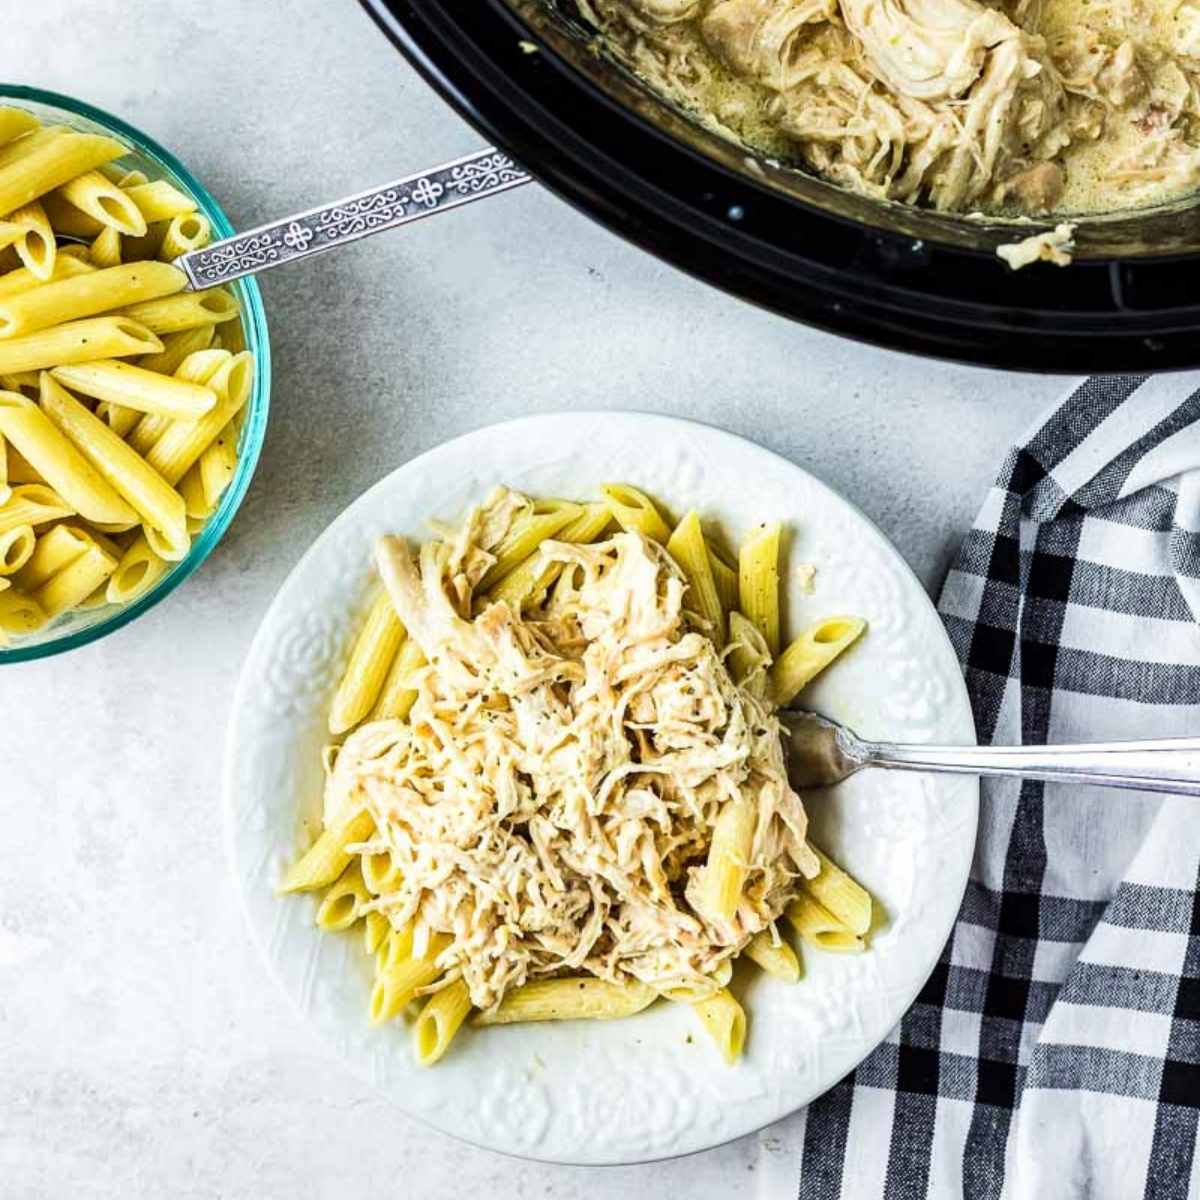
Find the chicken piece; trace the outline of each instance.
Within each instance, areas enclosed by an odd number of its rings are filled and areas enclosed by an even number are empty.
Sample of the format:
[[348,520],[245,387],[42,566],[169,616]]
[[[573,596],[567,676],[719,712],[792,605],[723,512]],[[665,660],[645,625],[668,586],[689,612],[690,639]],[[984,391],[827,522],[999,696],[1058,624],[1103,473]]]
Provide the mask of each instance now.
[[697,14],[702,0],[629,0],[630,6],[639,14],[658,24],[669,24],[690,19]]
[[1065,180],[1062,169],[1054,162],[1040,162],[1010,178],[999,189],[1001,200],[1010,196],[1027,212],[1038,213],[1050,211],[1056,205],[1064,190]]
[[841,11],[848,28],[860,41],[874,73],[894,93],[927,101],[947,100],[963,96],[981,75],[989,49],[1019,38],[1022,32],[1001,12],[972,0],[842,0]]
[[1062,222],[1053,230],[1030,236],[1018,242],[1003,244],[997,247],[996,254],[1015,271],[1039,261],[1045,261],[1061,267],[1070,265],[1075,244],[1073,237],[1076,225]]
[[752,77],[780,92],[794,86],[809,72],[799,55],[806,27],[829,21],[837,11],[837,0],[719,0],[701,21],[701,33],[706,44],[734,73]]

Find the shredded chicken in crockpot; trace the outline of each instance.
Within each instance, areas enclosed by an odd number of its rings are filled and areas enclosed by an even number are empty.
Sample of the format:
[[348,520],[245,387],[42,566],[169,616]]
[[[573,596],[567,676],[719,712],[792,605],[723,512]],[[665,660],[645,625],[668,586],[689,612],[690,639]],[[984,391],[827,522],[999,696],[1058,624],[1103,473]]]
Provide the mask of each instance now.
[[780,158],[801,160],[824,176],[857,192],[951,211],[1042,212],[1116,210],[1168,199],[1192,191],[1200,181],[1200,0],[789,0],[578,0],[609,46],[651,85],[699,115],[712,127]]
[[[633,532],[594,544],[543,543],[544,562],[563,567],[543,604],[523,614],[475,595],[500,540],[531,502],[501,488],[457,529],[422,547],[416,560],[401,539],[387,539],[378,559],[397,613],[429,663],[411,678],[418,695],[408,720],[365,724],[340,748],[327,783],[325,821],[338,826],[365,805],[377,822],[371,852],[389,850],[403,877],[397,890],[376,900],[396,927],[415,920],[418,941],[435,931],[453,939],[438,961],[467,981],[473,1005],[489,1009],[514,985],[569,969],[620,983],[634,978],[664,992],[704,995],[726,982],[732,959],[754,934],[771,926],[794,894],[799,875],[814,876],[820,865],[807,844],[804,806],[787,781],[779,724],[765,695],[761,668],[736,683],[699,617],[685,607],[685,578],[663,548]],[[725,803],[750,795],[759,813],[743,900],[732,922],[710,921],[698,910],[699,881],[715,823]],[[747,647],[754,662],[768,661],[762,643]]]

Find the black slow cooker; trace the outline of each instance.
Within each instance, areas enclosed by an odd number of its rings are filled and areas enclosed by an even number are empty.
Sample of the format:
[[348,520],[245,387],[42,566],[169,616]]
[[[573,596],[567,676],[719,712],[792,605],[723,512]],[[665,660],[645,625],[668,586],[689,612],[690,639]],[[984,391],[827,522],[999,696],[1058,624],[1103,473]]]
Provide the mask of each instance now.
[[1200,366],[1200,208],[1192,202],[1085,219],[1077,231],[1075,261],[1066,269],[1040,263],[1014,273],[995,256],[995,246],[1029,235],[1035,228],[949,215],[860,197],[796,169],[780,167],[709,132],[588,45],[591,31],[568,0],[361,0],[377,22],[415,67],[469,121],[566,200],[642,247],[711,284],[797,320],[882,346],[983,365],[1048,372],[1148,372]]

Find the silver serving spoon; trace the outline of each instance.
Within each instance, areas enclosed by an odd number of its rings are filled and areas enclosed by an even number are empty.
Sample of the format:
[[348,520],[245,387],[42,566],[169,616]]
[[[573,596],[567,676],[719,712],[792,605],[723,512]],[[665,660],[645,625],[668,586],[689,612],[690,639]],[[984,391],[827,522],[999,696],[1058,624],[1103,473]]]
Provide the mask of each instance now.
[[836,784],[864,767],[988,776],[1013,776],[1052,782],[1089,783],[1110,787],[1200,796],[1200,738],[1177,738],[1142,741],[1067,745],[1021,746],[943,746],[879,742],[864,740],[845,727],[819,714],[792,708],[778,713],[790,735],[789,776],[797,788],[819,788]]
[[187,275],[192,290],[210,288],[254,273],[303,258],[517,187],[531,181],[533,177],[500,150],[488,148],[428,170],[423,171],[212,243],[173,260]]

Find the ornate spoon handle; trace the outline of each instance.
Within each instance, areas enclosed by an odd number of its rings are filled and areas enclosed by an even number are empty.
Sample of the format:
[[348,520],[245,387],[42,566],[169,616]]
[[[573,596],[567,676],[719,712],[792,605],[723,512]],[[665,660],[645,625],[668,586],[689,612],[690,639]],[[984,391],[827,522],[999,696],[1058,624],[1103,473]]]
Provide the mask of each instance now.
[[334,202],[272,222],[183,255],[174,262],[185,271],[192,289],[204,289],[318,253],[530,182],[532,177],[503,152],[490,148]]

